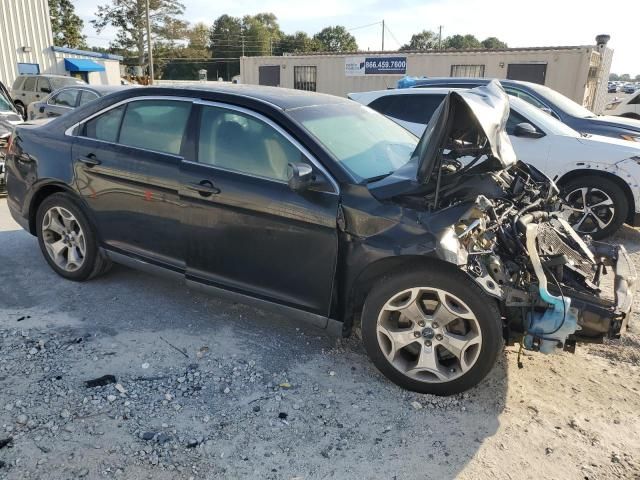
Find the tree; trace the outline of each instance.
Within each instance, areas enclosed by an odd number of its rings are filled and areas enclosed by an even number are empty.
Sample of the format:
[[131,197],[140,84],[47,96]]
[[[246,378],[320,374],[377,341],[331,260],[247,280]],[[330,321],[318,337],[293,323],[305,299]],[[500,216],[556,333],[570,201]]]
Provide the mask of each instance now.
[[260,13],[252,16],[248,15],[243,18],[243,25],[245,38],[249,48],[245,48],[248,56],[269,55],[273,54],[273,47],[280,39],[283,35],[278,24],[276,16],[272,13]]
[[348,32],[344,26],[329,26],[314,35],[313,39],[318,42],[322,50],[329,52],[351,52],[359,50],[355,37]]
[[75,8],[71,0],[48,0],[54,44],[61,47],[76,48],[88,48],[86,44],[86,38],[82,33],[84,22],[75,12]]
[[186,35],[189,41],[189,47],[195,49],[207,49],[209,46],[210,37],[209,39],[210,32],[210,28],[203,22],[199,22],[191,26],[187,29]]
[[620,76],[614,73],[610,73],[609,78],[610,81],[616,81],[620,80]]
[[[114,27],[117,31],[115,40],[111,42],[111,47],[116,49],[133,50],[137,53],[138,65],[143,65],[145,61],[146,25],[146,0],[112,0],[107,4],[98,6],[95,19],[91,22],[99,33],[108,26]],[[176,18],[184,13],[184,5],[178,0],[149,0],[151,32],[157,42],[167,41],[171,42],[180,38],[185,32],[186,23]]]
[[316,40],[310,37],[305,32],[299,31],[292,34],[286,34],[282,36],[280,41],[274,50],[274,55],[281,55],[285,53],[307,53],[322,50],[322,45]]
[[220,58],[239,58],[242,54],[242,41],[244,37],[244,31],[242,19],[224,14],[217,18],[214,22],[211,30],[209,46],[213,57]]
[[425,50],[434,49],[438,47],[438,36],[435,32],[427,30],[423,30],[422,32],[412,35],[409,43],[402,46],[399,50]]
[[475,36],[470,34],[464,35],[457,34],[446,38],[443,42],[444,48],[455,49],[464,49],[481,48],[481,43]]
[[484,48],[489,49],[503,49],[508,48],[507,44],[496,37],[488,37],[481,42],[481,46]]
[[636,82],[640,82],[640,74],[639,74],[635,76],[635,80]]
[[630,74],[625,73],[625,74],[620,75],[619,80],[627,82],[631,80],[631,78]]

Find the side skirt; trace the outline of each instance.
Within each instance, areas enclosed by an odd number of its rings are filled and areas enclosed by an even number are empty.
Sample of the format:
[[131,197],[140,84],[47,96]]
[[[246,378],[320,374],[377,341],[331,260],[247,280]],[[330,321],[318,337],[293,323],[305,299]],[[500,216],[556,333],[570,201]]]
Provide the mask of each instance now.
[[204,284],[185,278],[184,273],[175,271],[123,254],[108,250],[103,248],[103,253],[114,262],[138,270],[154,275],[158,275],[182,281],[190,288],[231,301],[248,305],[282,315],[293,321],[302,321],[318,328],[326,330],[332,336],[341,337],[343,325],[340,321],[261,299],[217,287]]

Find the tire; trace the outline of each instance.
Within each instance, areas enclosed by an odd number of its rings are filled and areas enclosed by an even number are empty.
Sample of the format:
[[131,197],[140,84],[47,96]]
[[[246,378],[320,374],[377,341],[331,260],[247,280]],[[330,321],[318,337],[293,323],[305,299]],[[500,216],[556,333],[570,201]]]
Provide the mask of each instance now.
[[[569,222],[578,233],[591,235],[595,240],[602,239],[611,235],[618,230],[627,219],[629,210],[629,202],[622,188],[614,181],[608,178],[600,176],[591,176],[587,175],[570,181],[562,189],[562,196],[569,205],[570,213]],[[582,202],[587,199],[586,205],[591,208],[585,209]],[[593,205],[602,205],[594,209]]]
[[[384,278],[373,287],[366,299],[362,314],[362,336],[365,350],[376,367],[391,381],[403,388],[417,392],[439,395],[451,395],[465,391],[479,383],[493,367],[503,347],[503,334],[501,317],[495,302],[488,297],[462,272],[436,265],[431,268],[395,274]],[[437,307],[447,305],[453,310],[434,310],[437,301]],[[399,340],[395,349],[389,333]],[[456,316],[454,312],[467,318],[449,321]],[[461,353],[458,359],[452,352],[456,349]],[[386,308],[401,308],[397,311],[391,311]],[[417,303],[413,298],[424,300]],[[442,324],[434,325],[433,320]]]
[[25,106],[21,102],[17,101],[14,103],[17,108],[19,113],[25,122],[27,119],[27,110]]
[[104,273],[110,268],[111,262],[100,252],[95,232],[81,208],[68,193],[55,193],[45,199],[39,207],[36,216],[36,226],[39,245],[46,261],[57,274],[66,279],[74,281],[85,281]]

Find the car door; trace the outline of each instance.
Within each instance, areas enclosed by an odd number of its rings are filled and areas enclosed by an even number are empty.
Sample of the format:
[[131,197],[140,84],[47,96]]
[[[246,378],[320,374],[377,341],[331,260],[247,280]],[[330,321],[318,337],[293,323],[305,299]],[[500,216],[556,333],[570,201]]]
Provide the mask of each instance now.
[[21,89],[18,94],[15,100],[19,101],[26,107],[31,103],[36,100],[35,96],[35,92],[37,80],[37,77],[33,76],[27,76],[25,79]]
[[[338,246],[337,230],[338,188],[323,169],[296,140],[270,120],[249,110],[227,105],[202,103],[197,106],[197,139],[194,143],[193,158],[182,162],[181,198],[187,205],[183,210],[184,242],[187,247],[187,279],[288,306],[326,317],[329,313]],[[301,162],[311,165],[322,184],[301,192],[294,192],[287,184],[287,164]]]
[[531,164],[543,171],[548,171],[549,163],[548,161],[550,148],[553,141],[553,135],[545,135],[538,138],[534,138],[516,135],[516,127],[518,124],[525,123],[531,124],[538,132],[544,133],[539,127],[535,125],[528,119],[511,108],[506,127],[507,132],[518,160]]
[[184,245],[180,222],[181,206],[178,195],[180,162],[185,130],[192,103],[186,100],[142,97],[114,107],[89,119],[79,126],[79,134],[72,148],[77,189],[91,210],[102,242],[106,247],[115,252],[141,258],[149,262],[180,272],[184,270]]
[[41,101],[48,97],[52,92],[52,87],[50,82],[48,78],[44,77],[38,77],[37,82],[35,97],[35,101]]

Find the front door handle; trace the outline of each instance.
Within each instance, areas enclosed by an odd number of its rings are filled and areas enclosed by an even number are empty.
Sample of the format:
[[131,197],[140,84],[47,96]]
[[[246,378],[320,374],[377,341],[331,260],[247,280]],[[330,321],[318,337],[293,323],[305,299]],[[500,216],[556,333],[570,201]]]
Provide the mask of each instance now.
[[78,161],[84,164],[89,167],[91,167],[96,166],[101,164],[101,161],[97,158],[95,154],[91,153],[85,156],[79,156]]
[[222,191],[219,188],[215,187],[211,181],[207,180],[203,180],[198,183],[192,182],[194,183],[188,183],[187,186],[188,189],[198,192],[201,196],[206,197],[210,196],[213,194],[218,194]]

